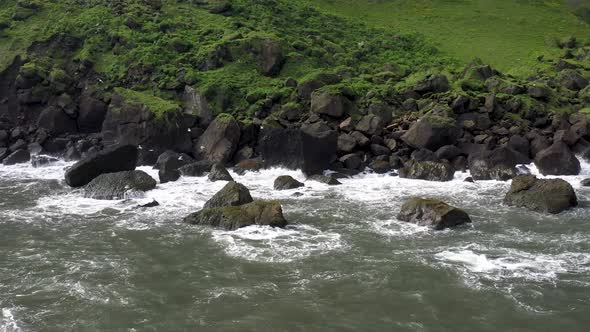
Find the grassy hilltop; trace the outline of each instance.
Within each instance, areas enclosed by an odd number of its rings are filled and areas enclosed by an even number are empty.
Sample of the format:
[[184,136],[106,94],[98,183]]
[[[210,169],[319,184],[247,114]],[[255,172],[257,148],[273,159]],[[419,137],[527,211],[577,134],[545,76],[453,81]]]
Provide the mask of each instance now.
[[[89,67],[100,76],[100,88],[107,94],[112,92],[145,104],[156,112],[177,109],[186,85],[191,86],[210,103],[215,112],[226,111],[246,120],[256,114],[273,113],[272,105],[293,105],[293,82],[321,81],[324,89],[344,94],[363,103],[391,98],[430,73],[439,72],[459,77],[465,65],[477,57],[503,71],[523,77],[534,74],[539,75],[553,67],[537,60],[539,55],[554,59],[564,53],[554,42],[567,36],[586,37],[590,31],[589,24],[583,21],[585,4],[535,0],[413,1],[303,0],[0,0],[0,72],[8,67],[18,55],[24,62],[21,73],[53,84],[68,83],[68,77],[77,66]],[[41,47],[31,47],[56,36],[67,36],[77,40],[68,51],[47,52]],[[454,88],[473,85],[458,82]]]
[[360,20],[371,26],[385,28],[406,33],[418,33],[446,54],[467,62],[475,58],[479,58],[502,71],[519,75],[531,74],[537,65],[537,56],[557,56],[559,51],[555,46],[556,41],[568,36],[574,36],[583,40],[590,36],[590,2],[581,0],[366,0],[317,0],[318,5],[327,11],[339,14]]

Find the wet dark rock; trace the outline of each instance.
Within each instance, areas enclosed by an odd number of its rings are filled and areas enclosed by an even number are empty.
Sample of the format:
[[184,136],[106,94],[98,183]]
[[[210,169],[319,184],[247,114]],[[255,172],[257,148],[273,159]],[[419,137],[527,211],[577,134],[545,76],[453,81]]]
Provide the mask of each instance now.
[[137,164],[138,150],[136,146],[132,145],[121,145],[107,148],[101,151],[96,154],[83,159],[75,164],[66,171],[65,178],[66,183],[72,187],[80,187],[86,185],[100,174],[134,170]]
[[529,163],[530,159],[516,151],[507,147],[502,147],[492,150],[485,150],[479,153],[470,155],[468,162],[469,169],[472,176],[475,180],[493,180],[506,181],[517,175],[516,165]]
[[449,205],[439,200],[413,197],[404,203],[397,217],[399,220],[412,223],[423,226],[427,226],[437,230],[443,230],[443,229],[471,222],[469,215],[465,211]]
[[309,177],[308,176],[308,180],[319,182],[329,185],[341,185],[342,183],[332,176],[322,175],[313,175]]
[[27,149],[33,156],[39,155],[43,152],[43,148],[40,143],[34,142],[30,144],[28,144]]
[[431,151],[427,149],[418,149],[414,151],[413,151],[411,155],[411,159],[417,161],[439,161],[439,159],[434,152]]
[[543,175],[575,175],[579,174],[581,167],[580,162],[570,149],[565,143],[560,141],[556,142],[548,148],[537,153],[534,160],[536,166]]
[[39,127],[44,128],[51,134],[55,135],[59,135],[69,133],[75,133],[78,131],[77,128],[76,120],[75,120],[60,109],[49,107],[42,112],[39,116],[37,123]]
[[441,160],[443,159],[451,161],[461,154],[461,150],[455,146],[453,145],[447,145],[438,149],[435,154],[436,158],[440,159]]
[[157,184],[156,180],[143,171],[132,170],[134,171],[126,171],[102,174],[93,179],[93,180],[84,187],[84,196],[90,198],[106,200],[124,199],[127,194],[133,194],[139,192],[145,192],[154,189]]
[[392,153],[391,152],[388,148],[378,144],[371,144],[370,149],[373,155],[376,156],[388,156]]
[[153,198],[150,202],[138,205],[137,208],[148,208],[160,206],[160,203],[154,199]]
[[0,148],[0,162],[4,160],[10,153],[8,149],[6,148]]
[[187,155],[183,153],[179,153],[169,150],[168,150],[161,154],[160,154],[154,166],[154,169],[164,169],[172,170],[177,169],[183,166],[194,162],[194,159]]
[[586,187],[590,187],[590,178],[586,179],[585,179],[581,181],[581,186]]
[[35,155],[31,157],[31,163],[34,168],[38,168],[46,166],[50,166],[52,164],[59,162],[59,159],[50,156],[40,155]]
[[230,181],[218,192],[210,199],[205,203],[204,208],[214,208],[228,206],[237,206],[253,202],[253,200],[248,189],[243,185],[234,181]]
[[81,133],[99,133],[102,129],[102,125],[105,119],[107,110],[107,105],[103,101],[88,95],[83,94],[81,98],[78,112],[77,123],[78,128]]
[[412,160],[405,164],[405,166],[399,170],[399,176],[402,178],[416,179],[432,181],[450,181],[453,179],[455,170],[451,164],[447,162],[421,161],[414,161]]
[[214,164],[211,168],[207,178],[211,181],[233,181],[233,178],[228,171],[223,165],[219,164]]
[[527,157],[530,155],[530,144],[529,140],[519,135],[513,135],[515,136],[511,136],[508,142],[507,146],[513,150],[518,152]]
[[238,206],[228,206],[212,208],[206,208],[200,211],[187,216],[183,221],[189,224],[210,226],[220,228],[227,230],[235,230],[244,227],[254,225],[277,227],[284,227],[288,224],[283,215],[281,204],[277,201],[256,201],[250,203]]
[[556,214],[578,205],[577,197],[571,185],[567,182],[561,179],[540,179],[531,175],[522,175],[514,178],[509,191],[504,198],[504,203],[510,206],[523,207],[533,211]]
[[473,183],[476,181],[472,178],[474,177],[468,177],[466,178],[465,178],[464,182]]
[[29,162],[31,156],[28,150],[21,149],[14,152],[13,152],[4,158],[2,162],[5,166],[18,164],[25,163]]
[[210,161],[206,160],[203,160],[191,163],[178,168],[178,169],[183,176],[194,177],[199,177],[203,176],[210,171],[214,163]]
[[177,181],[181,176],[181,172],[177,169],[172,169],[165,167],[164,168],[160,168],[158,172],[160,183],[163,184],[168,182],[172,182]]
[[241,131],[237,122],[231,115],[225,114],[221,114],[210,124],[205,132],[199,138],[194,148],[193,154],[198,159],[211,161],[225,163],[231,160],[238,147]]
[[284,176],[280,176],[275,179],[274,184],[274,189],[277,190],[287,190],[292,189],[299,188],[304,186],[304,184],[296,180],[293,177],[285,175]]
[[339,159],[340,163],[341,161],[347,169],[356,170],[361,169],[361,168],[363,164],[361,157],[357,154],[350,154],[343,156]]
[[378,174],[385,174],[391,172],[392,168],[390,163],[389,161],[379,160],[373,160],[375,161],[371,162],[369,166],[373,171],[374,172]]

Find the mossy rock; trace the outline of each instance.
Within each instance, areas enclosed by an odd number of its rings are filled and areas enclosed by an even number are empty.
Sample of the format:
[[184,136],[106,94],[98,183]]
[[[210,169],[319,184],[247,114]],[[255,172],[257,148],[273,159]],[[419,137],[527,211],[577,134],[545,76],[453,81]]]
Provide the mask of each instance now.
[[244,205],[220,207],[216,208],[207,208],[187,216],[183,221],[190,224],[216,227],[228,230],[234,230],[245,227],[255,225],[277,227],[284,227],[288,224],[283,215],[281,204],[277,201],[255,201]]

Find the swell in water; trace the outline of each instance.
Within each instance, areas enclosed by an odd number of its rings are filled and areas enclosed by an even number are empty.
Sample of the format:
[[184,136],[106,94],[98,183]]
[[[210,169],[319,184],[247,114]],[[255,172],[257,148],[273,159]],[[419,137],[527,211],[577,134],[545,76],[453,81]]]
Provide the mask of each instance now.
[[[107,224],[113,240],[129,232],[165,229],[165,236],[152,241],[182,242],[185,237],[202,237],[205,246],[217,247],[227,258],[264,266],[287,265],[323,258],[326,264],[337,263],[342,254],[359,267],[334,271],[319,270],[307,275],[299,269],[292,272],[298,280],[290,284],[294,292],[307,292],[316,281],[331,282],[353,278],[369,283],[380,283],[379,267],[384,264],[395,266],[413,265],[426,267],[457,276],[463,285],[475,290],[501,293],[526,311],[548,313],[556,309],[554,305],[538,299],[547,288],[590,288],[590,228],[588,224],[590,190],[580,187],[580,181],[590,176],[590,164],[582,162],[582,173],[577,176],[560,176],[575,187],[581,207],[554,216],[539,214],[502,205],[503,196],[510,183],[497,181],[463,182],[470,173],[457,173],[453,181],[443,183],[404,179],[368,173],[341,180],[342,185],[333,187],[312,181],[305,181],[305,187],[286,191],[274,191],[273,180],[280,175],[290,175],[300,181],[306,180],[301,172],[283,169],[269,169],[240,176],[232,172],[232,176],[250,189],[255,199],[281,199],[285,214],[291,225],[284,229],[256,226],[247,227],[232,232],[180,225],[184,216],[201,208],[207,199],[224,186],[225,182],[209,182],[206,177],[183,177],[179,181],[160,185],[143,196],[126,200],[104,201],[84,198],[79,190],[70,190],[63,182],[64,169],[70,163],[60,162],[51,166],[37,169],[21,165],[0,168],[1,189],[17,198],[36,197],[30,202],[2,201],[0,208],[0,223],[41,225],[58,230],[65,225],[78,229],[69,235],[73,241],[94,225]],[[5,264],[3,273],[14,273],[22,284],[5,286],[10,296],[0,301],[2,312],[0,331],[19,331],[25,308],[14,304],[19,297],[28,297],[31,293],[58,292],[97,305],[133,303],[134,297],[106,284],[100,287],[85,281],[86,277],[101,275],[106,270],[113,270],[122,283],[131,282],[133,261],[107,252],[91,259],[72,257],[62,263],[53,277],[41,279],[25,268],[16,272],[10,271],[23,262],[42,267],[64,258],[50,251],[38,252],[34,241],[25,249],[11,253],[11,262]],[[440,232],[398,221],[395,217],[402,203],[410,196],[436,197],[469,211],[474,224]],[[208,303],[230,295],[246,299],[260,293],[276,293],[278,285],[271,283],[262,283],[255,287],[218,286],[207,289]],[[161,206],[138,210],[137,205],[156,199]],[[157,179],[157,171],[146,167],[140,168]],[[376,242],[380,246],[376,253],[371,248]],[[534,175],[538,173],[534,165],[529,165]],[[8,291],[9,286],[19,291]]]

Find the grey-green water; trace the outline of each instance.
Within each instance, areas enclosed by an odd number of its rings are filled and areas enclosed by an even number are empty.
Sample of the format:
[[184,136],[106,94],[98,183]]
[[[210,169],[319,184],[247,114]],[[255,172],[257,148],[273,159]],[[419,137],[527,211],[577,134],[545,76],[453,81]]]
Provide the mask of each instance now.
[[[255,198],[280,198],[291,226],[284,230],[256,227],[229,232],[182,225],[180,219],[196,209],[225,183],[208,183],[206,178],[183,178],[180,182],[162,185],[145,198],[114,202],[90,200],[63,186],[63,164],[42,169],[0,166],[0,331],[431,331],[587,331],[590,321],[590,190],[579,187],[579,177],[570,177],[582,206],[554,217],[501,206],[502,196],[510,184],[497,182],[463,183],[460,177],[451,183],[435,183],[369,175],[345,181],[344,186],[330,187],[308,181],[301,197],[293,198],[293,192],[273,192],[271,183],[276,176],[287,173],[303,179],[297,171],[271,170],[235,178],[250,187]],[[395,221],[395,215],[404,199],[412,195],[440,197],[467,210],[474,219],[473,225],[439,233]],[[151,209],[134,209],[138,202],[155,197],[162,205]]]

